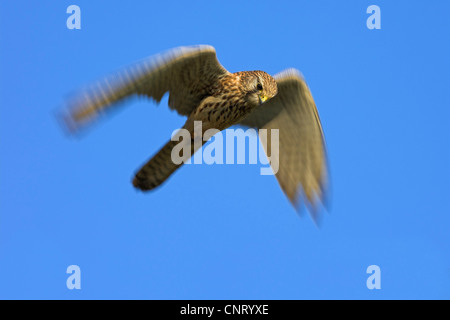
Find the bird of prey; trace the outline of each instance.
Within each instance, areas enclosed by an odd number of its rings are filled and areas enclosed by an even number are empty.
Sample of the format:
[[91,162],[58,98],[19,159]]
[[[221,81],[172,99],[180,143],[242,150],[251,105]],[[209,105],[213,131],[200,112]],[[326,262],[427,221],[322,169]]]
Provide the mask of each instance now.
[[[168,107],[187,117],[184,127],[194,137],[194,121],[202,121],[202,134],[209,129],[223,130],[233,125],[237,125],[259,129],[279,129],[279,156],[276,177],[282,189],[292,204],[298,209],[300,204],[305,203],[313,213],[319,202],[323,202],[326,190],[328,173],[324,137],[317,109],[309,89],[300,73],[294,69],[289,69],[277,74],[273,77],[262,71],[249,71],[230,73],[218,61],[215,50],[212,46],[200,45],[201,46],[180,47],[142,61],[89,87],[73,99],[69,100],[62,118],[69,131],[73,133],[112,110],[122,101],[135,95],[146,96],[160,102],[165,93],[169,93]],[[171,152],[177,142],[171,140],[142,167],[136,174],[132,182],[135,187],[144,191],[151,190],[159,186],[176,170],[183,164],[172,161]],[[202,140],[200,144],[192,143],[190,157],[206,142]],[[270,142],[265,149],[270,149]]]

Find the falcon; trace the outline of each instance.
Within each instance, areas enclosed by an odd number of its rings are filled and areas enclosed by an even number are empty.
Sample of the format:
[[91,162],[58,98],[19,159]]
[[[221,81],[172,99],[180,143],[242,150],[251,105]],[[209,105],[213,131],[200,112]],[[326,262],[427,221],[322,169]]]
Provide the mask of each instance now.
[[[62,116],[63,122],[70,133],[75,133],[116,108],[123,101],[132,96],[144,96],[154,99],[158,104],[167,91],[169,108],[188,118],[183,128],[190,132],[193,140],[197,138],[194,134],[194,122],[202,121],[202,134],[209,129],[223,130],[231,126],[236,125],[258,129],[279,129],[279,153],[276,176],[281,188],[297,210],[303,202],[314,214],[318,204],[324,202],[328,175],[324,137],[317,109],[308,86],[299,71],[290,68],[272,77],[264,71],[247,71],[230,73],[218,61],[215,50],[212,46],[200,45],[201,46],[180,47],[159,55],[151,57],[102,80],[82,91],[74,98],[69,100]],[[178,142],[171,140],[134,175],[133,185],[143,191],[151,190],[159,186],[184,163],[174,163],[171,157],[172,150]],[[206,141],[199,143],[191,143],[191,153],[183,157],[190,158]],[[268,142],[265,150],[268,155],[271,147]]]

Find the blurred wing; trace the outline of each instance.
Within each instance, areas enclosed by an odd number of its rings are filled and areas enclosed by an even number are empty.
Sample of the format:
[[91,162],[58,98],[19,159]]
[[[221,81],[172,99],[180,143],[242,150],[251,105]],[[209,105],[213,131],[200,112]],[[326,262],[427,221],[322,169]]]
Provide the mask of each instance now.
[[[309,89],[300,73],[294,69],[288,69],[274,76],[278,86],[278,94],[253,112],[239,124],[246,126],[261,129],[279,129],[279,157],[277,179],[282,189],[294,206],[298,209],[302,197],[305,201],[309,208],[315,213],[317,199],[324,203],[328,174],[325,145],[320,119],[313,99]],[[268,130],[266,153],[271,156],[273,145],[271,147],[270,130]],[[275,167],[272,161],[272,168]]]
[[136,95],[144,95],[152,98],[159,103],[165,93],[169,92],[169,105],[171,109],[175,110],[182,115],[189,115],[198,105],[203,98],[209,94],[208,90],[217,80],[228,72],[217,60],[215,49],[211,46],[201,45],[203,46],[182,47],[174,49],[166,53],[148,58],[110,77],[104,79],[84,90],[73,99],[68,102],[68,108],[63,116],[63,120],[69,129],[73,132],[90,123],[101,115],[110,111],[119,102]]

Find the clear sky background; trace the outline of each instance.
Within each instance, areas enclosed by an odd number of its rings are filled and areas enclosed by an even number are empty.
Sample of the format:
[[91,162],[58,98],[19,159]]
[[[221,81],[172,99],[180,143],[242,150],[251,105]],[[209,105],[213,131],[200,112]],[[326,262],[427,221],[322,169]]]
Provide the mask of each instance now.
[[[450,298],[449,170],[450,68],[450,3],[446,1],[141,1],[0,1],[0,298],[81,299],[111,298],[182,299],[367,299]],[[150,194],[137,193],[130,183],[134,171],[164,144],[185,119],[168,109],[166,96],[158,107],[153,102],[135,101],[79,139],[66,138],[52,115],[75,90],[139,59],[179,46],[209,43],[216,48],[219,60],[230,72],[259,69],[274,74],[291,66],[302,71],[317,103],[327,142],[332,183],[330,207],[317,227],[307,212],[298,215],[288,202],[273,176],[260,176],[260,165],[185,165],[163,187]],[[366,8],[373,3],[381,7],[381,30],[368,30]],[[67,9],[72,3],[81,7],[81,30],[66,29]],[[67,290],[67,266],[78,265],[81,269],[81,290]],[[377,264],[381,270],[381,290],[368,290],[366,267]]]

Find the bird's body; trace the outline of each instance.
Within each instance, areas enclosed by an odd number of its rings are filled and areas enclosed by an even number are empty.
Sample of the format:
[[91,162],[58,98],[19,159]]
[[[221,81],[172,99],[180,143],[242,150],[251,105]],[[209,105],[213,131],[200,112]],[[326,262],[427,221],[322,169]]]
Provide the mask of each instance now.
[[211,128],[216,128],[219,130],[223,130],[237,123],[248,115],[252,110],[260,105],[258,100],[247,99],[247,94],[254,92],[252,86],[245,83],[257,79],[271,89],[271,98],[277,94],[277,88],[275,80],[269,75],[262,71],[247,71],[227,74],[216,83],[211,86],[211,95],[202,100],[200,104],[192,113],[189,117],[190,120],[203,122],[211,125]]
[[[252,86],[251,81],[256,79],[264,88],[268,88],[267,92],[260,93],[265,96],[270,93],[270,98],[276,94],[277,88],[275,80],[269,75],[262,71],[250,71],[246,72],[229,73],[218,79],[204,90],[210,94],[202,100],[197,108],[195,108],[189,116],[183,128],[187,130],[192,138],[192,141],[187,141],[191,150],[190,154],[185,156],[185,161],[192,155],[206,142],[203,137],[206,131],[210,129],[224,130],[240,121],[247,116],[250,112],[261,104],[259,100],[249,99],[248,95],[257,90],[256,86]],[[182,164],[175,164],[171,159],[171,152],[173,148],[179,142],[169,141],[154,157],[142,167],[133,180],[133,185],[142,190],[150,190],[158,186],[166,180]],[[202,123],[201,129],[198,133],[194,126],[196,121]],[[202,142],[199,144],[193,143],[196,138]]]
[[[314,197],[323,198],[327,172],[323,135],[315,104],[303,79],[294,71],[289,71],[273,77],[262,71],[247,71],[231,73],[224,69],[217,60],[214,48],[206,46],[180,48],[161,56],[155,57],[102,82],[80,95],[81,99],[71,101],[69,112],[64,118],[67,126],[73,132],[108,110],[118,102],[132,95],[146,95],[160,101],[165,92],[169,92],[169,107],[188,117],[184,127],[190,134],[193,140],[189,141],[191,153],[183,156],[185,161],[207,141],[196,136],[195,123],[200,121],[202,125],[201,135],[209,129],[216,129],[220,131],[237,124],[250,127],[280,129],[280,169],[276,176],[281,186],[293,204],[297,205],[298,197],[302,195],[314,206]],[[150,190],[160,185],[183,164],[174,162],[171,157],[172,150],[178,142],[170,141],[138,171],[133,180],[133,185],[142,190]],[[200,138],[201,144],[192,143],[196,138]]]

